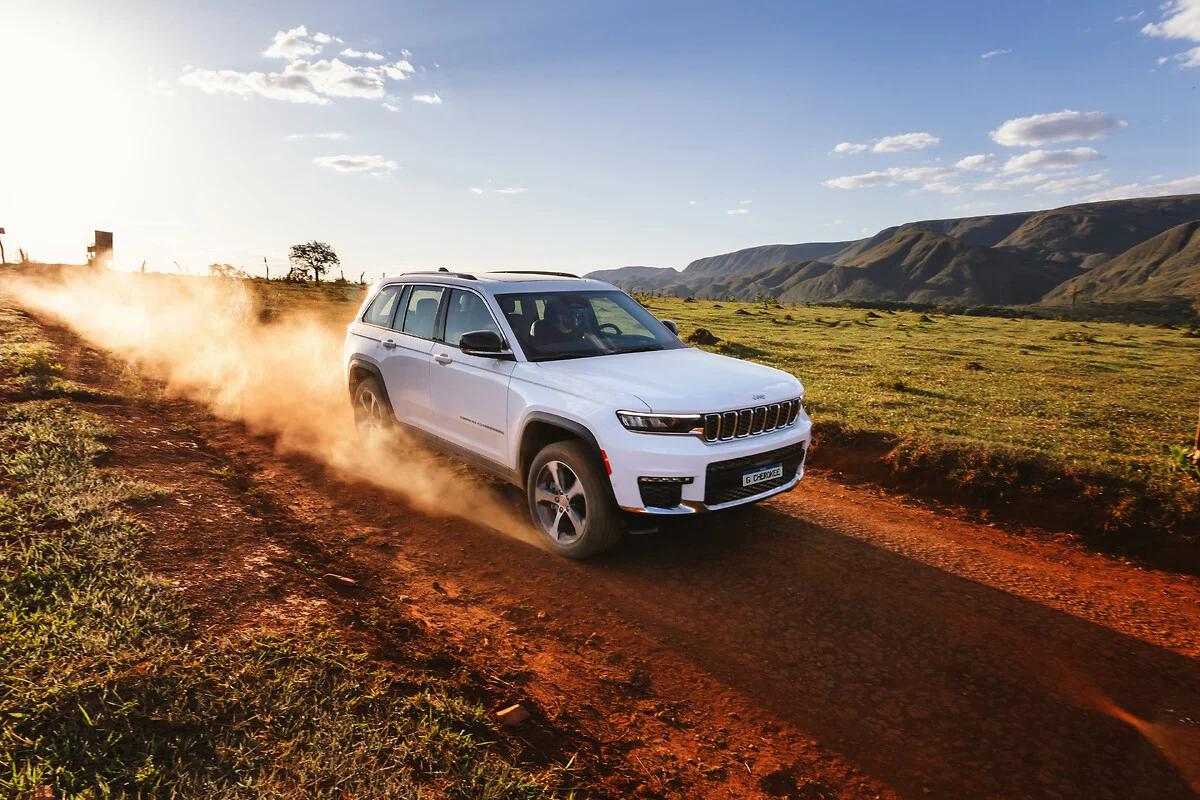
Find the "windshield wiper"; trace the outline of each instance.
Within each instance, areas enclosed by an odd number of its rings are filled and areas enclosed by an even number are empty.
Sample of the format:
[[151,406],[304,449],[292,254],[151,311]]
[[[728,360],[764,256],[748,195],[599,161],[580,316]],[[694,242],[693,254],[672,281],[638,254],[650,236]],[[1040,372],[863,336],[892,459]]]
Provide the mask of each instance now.
[[624,350],[616,351],[616,354],[623,354],[645,352],[657,351],[665,349],[663,344],[653,344]]
[[542,357],[537,358],[536,361],[551,361],[572,359],[592,357],[602,354],[591,352],[587,352],[585,353],[567,353],[558,355]]

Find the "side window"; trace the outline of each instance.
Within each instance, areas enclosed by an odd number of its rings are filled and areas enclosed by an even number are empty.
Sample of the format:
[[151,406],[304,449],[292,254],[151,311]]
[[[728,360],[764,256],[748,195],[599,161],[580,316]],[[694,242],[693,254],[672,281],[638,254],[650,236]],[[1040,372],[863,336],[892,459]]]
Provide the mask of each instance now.
[[403,322],[410,292],[412,288],[410,285],[405,285],[402,292],[398,297],[396,304],[396,312],[390,324],[393,329],[400,330]]
[[386,327],[390,327],[400,294],[403,286],[385,286],[372,302],[362,317],[364,323]]
[[452,289],[447,311],[444,340],[449,344],[457,346],[463,333],[484,330],[488,330],[502,336],[484,300],[473,292],[457,289]]
[[414,286],[409,296],[402,329],[404,333],[424,339],[432,339],[440,300],[444,290],[440,287],[426,286]]

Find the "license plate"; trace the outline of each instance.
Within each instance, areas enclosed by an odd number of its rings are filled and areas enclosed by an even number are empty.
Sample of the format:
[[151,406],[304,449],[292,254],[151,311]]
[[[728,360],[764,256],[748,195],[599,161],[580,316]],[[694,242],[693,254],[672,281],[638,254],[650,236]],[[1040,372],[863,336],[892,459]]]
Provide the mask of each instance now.
[[783,477],[783,464],[780,463],[743,473],[743,487],[750,487],[768,481]]

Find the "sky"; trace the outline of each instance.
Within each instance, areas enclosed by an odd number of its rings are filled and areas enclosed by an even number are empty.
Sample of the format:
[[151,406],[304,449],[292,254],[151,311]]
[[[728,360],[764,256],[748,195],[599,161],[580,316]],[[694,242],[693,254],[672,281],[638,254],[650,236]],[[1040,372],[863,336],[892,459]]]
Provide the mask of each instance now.
[[80,262],[94,228],[114,230],[118,267],[201,273],[213,262],[281,274],[291,244],[317,239],[335,246],[348,279],[429,267],[586,271],[630,265],[683,267],[696,258],[761,244],[854,239],[906,221],[1054,207],[1083,201],[1200,191],[1200,0],[1085,0],[774,2],[709,3],[702,0],[414,0],[306,2],[6,0],[0,37],[0,225],[10,260],[21,247],[35,260]]

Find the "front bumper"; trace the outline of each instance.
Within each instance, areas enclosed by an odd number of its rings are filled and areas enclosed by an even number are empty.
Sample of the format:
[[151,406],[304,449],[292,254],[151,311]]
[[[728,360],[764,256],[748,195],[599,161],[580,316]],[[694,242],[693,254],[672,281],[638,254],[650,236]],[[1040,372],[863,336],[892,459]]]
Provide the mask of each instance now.
[[[739,440],[708,442],[694,436],[675,436],[631,433],[623,429],[605,443],[605,451],[612,469],[611,480],[617,503],[626,512],[655,515],[684,515],[713,511],[756,502],[793,489],[803,476],[808,446],[811,440],[811,421],[802,410],[800,418],[791,427]],[[754,487],[742,488],[741,473],[772,463],[784,463],[784,475],[764,485],[762,491],[748,494]],[[638,478],[682,479],[688,482],[675,485],[675,492],[644,492]]]

